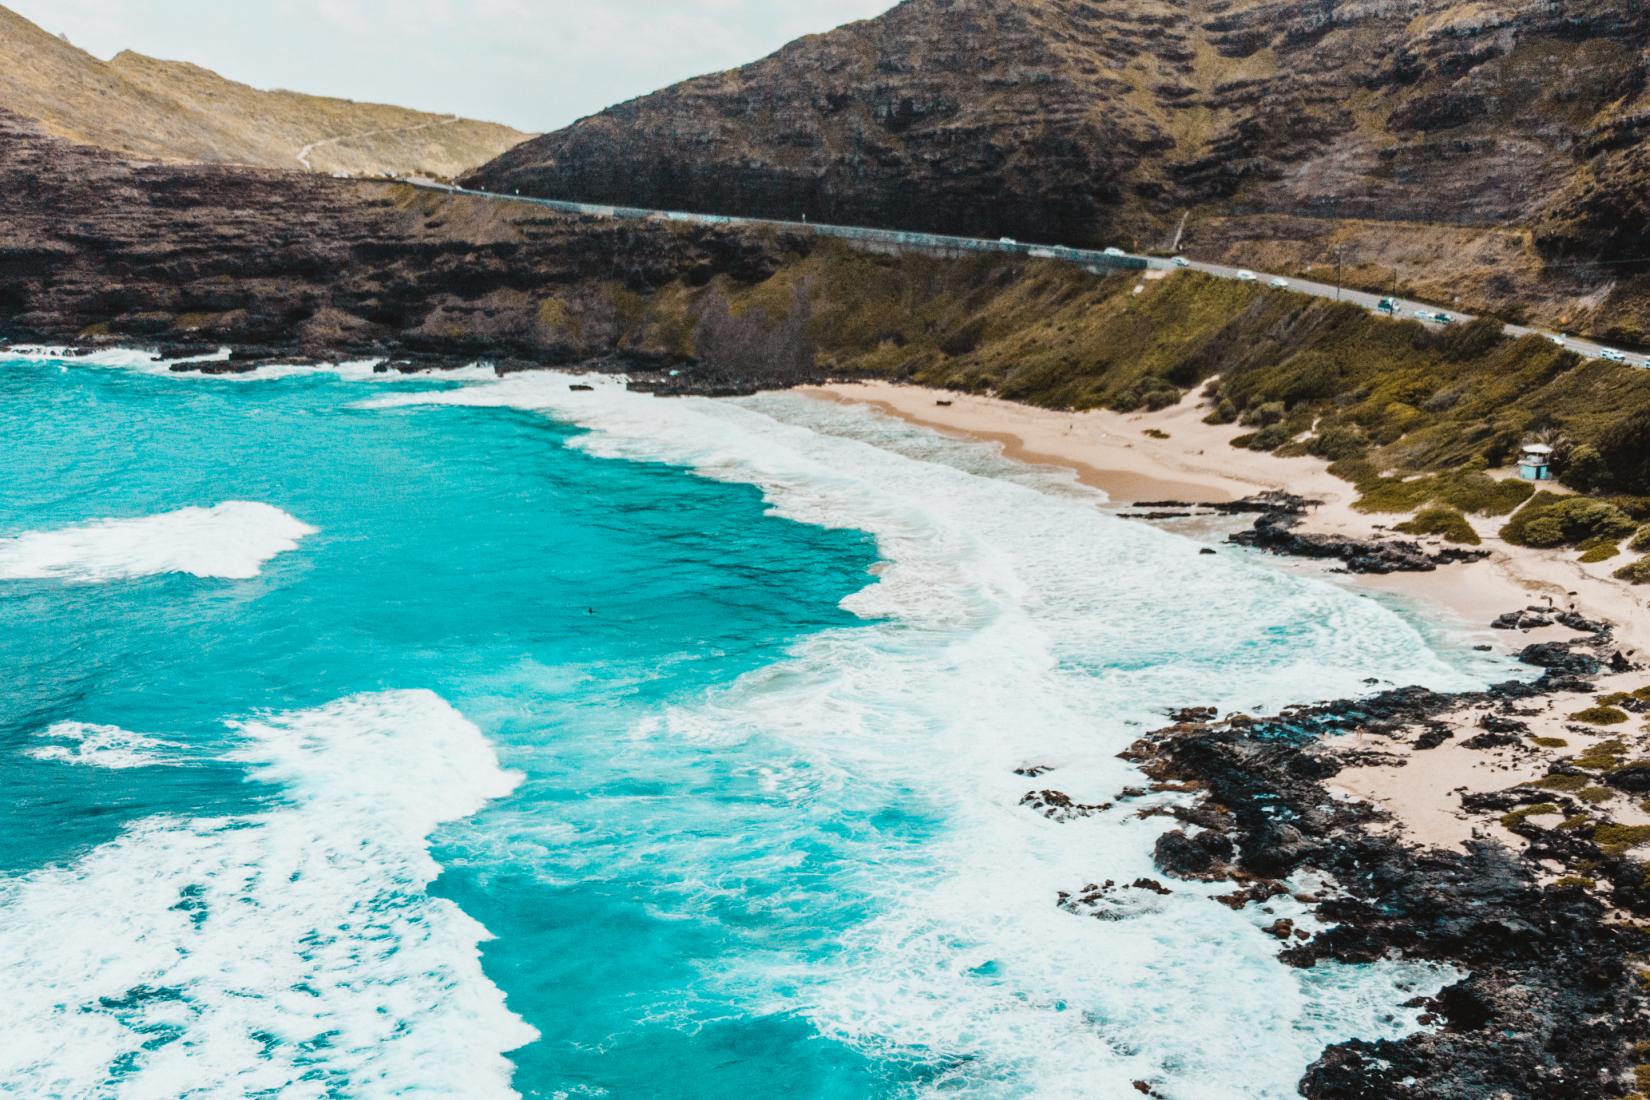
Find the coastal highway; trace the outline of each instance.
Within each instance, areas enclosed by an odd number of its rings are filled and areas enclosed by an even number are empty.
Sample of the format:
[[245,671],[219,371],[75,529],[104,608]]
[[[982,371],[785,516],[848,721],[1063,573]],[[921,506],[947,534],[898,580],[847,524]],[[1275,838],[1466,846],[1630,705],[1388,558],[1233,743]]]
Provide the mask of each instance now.
[[[1082,265],[1096,271],[1193,270],[1224,279],[1239,279],[1246,269],[1186,259],[1181,263],[1160,257],[1051,245],[1028,244],[1004,238],[994,240],[808,222],[680,212],[579,203],[469,189],[419,176],[397,181],[423,189],[546,207],[563,213],[622,218],[655,218],[700,224],[763,227],[814,233],[900,249],[964,252],[999,252],[1060,260]],[[1287,278],[1287,291],[1350,302],[1376,312],[1385,296],[1310,280]],[[1503,331],[1514,338],[1534,335],[1555,341],[1584,358],[1606,358],[1611,349],[1602,344],[1523,325],[1503,324]],[[1436,314],[1446,313],[1455,323],[1471,322],[1475,316],[1446,307],[1399,297],[1396,316],[1439,327]],[[1624,365],[1650,369],[1650,361],[1644,354],[1627,354]],[[1267,287],[1277,276],[1253,271],[1259,286]]]

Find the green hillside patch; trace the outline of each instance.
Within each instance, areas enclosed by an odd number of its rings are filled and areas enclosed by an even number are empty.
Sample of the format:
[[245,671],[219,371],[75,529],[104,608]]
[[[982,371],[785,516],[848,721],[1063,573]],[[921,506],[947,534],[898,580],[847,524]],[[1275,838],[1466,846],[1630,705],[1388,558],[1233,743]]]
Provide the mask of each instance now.
[[1650,584],[1650,556],[1641,558],[1614,571],[1613,577],[1635,585]]
[[1500,532],[1503,539],[1516,545],[1543,548],[1590,543],[1594,546],[1617,542],[1636,532],[1640,523],[1628,510],[1641,511],[1645,502],[1628,500],[1607,500],[1578,496],[1561,496],[1548,491],[1539,492],[1504,525]]
[[1480,545],[1482,540],[1464,516],[1453,508],[1434,506],[1420,510],[1412,520],[1397,525],[1395,530],[1414,535],[1433,535],[1441,537],[1448,542],[1466,545]]
[[1650,372],[1586,360],[1541,338],[1506,339],[1488,321],[1440,328],[1375,315],[1358,306],[1187,272],[1147,281],[1135,274],[1098,276],[1076,265],[1004,255],[957,258],[863,253],[838,242],[798,241],[798,252],[759,281],[747,284],[722,275],[706,286],[685,278],[650,295],[645,319],[625,345],[643,352],[700,355],[684,343],[712,291],[725,298],[734,317],[764,316],[781,325],[803,298],[814,361],[828,375],[890,379],[1001,397],[1050,409],[1144,411],[1174,405],[1195,387],[1210,384],[1210,422],[1243,424],[1240,447],[1318,456],[1359,487],[1366,512],[1408,514],[1434,505],[1468,515],[1511,515],[1511,533],[1536,545],[1572,545],[1593,538],[1624,537],[1618,513],[1646,521],[1650,512],[1621,507],[1587,515],[1575,504],[1543,517],[1556,494],[1545,494],[1537,511],[1531,484],[1502,475],[1532,433],[1552,432],[1580,457],[1576,477],[1619,492],[1650,457]]

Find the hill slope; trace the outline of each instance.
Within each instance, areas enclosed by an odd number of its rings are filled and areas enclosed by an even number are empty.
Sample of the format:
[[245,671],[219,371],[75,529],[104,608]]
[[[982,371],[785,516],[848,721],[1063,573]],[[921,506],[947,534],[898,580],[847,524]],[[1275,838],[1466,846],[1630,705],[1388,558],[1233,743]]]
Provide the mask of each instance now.
[[0,107],[34,119],[59,136],[147,159],[241,164],[328,172],[457,175],[490,159],[529,136],[507,127],[392,107],[280,91],[264,92],[187,63],[164,61],[126,52],[105,63],[0,6]]
[[[1320,254],[1332,225],[1374,224],[1350,242],[1395,268],[1405,264],[1382,251],[1426,226],[1413,260],[1448,264],[1464,246],[1480,252],[1477,265],[1528,269],[1561,255],[1621,260],[1650,255],[1650,220],[1643,197],[1650,172],[1643,136],[1650,123],[1650,7],[1632,0],[1419,0],[1401,5],[1360,0],[908,0],[883,16],[799,41],[748,67],[696,79],[608,110],[512,150],[471,177],[478,185],[575,199],[878,225],[1072,243],[1173,244],[1183,215],[1204,254],[1236,241],[1310,240]],[[1301,263],[1305,249],[1284,250],[1281,261]]]

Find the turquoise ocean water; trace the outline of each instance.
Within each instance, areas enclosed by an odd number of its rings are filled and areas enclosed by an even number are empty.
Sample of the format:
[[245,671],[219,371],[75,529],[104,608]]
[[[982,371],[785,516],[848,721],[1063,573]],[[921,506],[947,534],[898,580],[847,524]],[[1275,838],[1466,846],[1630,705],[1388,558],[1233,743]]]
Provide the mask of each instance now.
[[1403,1034],[1417,1025],[1402,1003],[1450,977],[1412,964],[1290,970],[1261,928],[1279,914],[1232,913],[1196,885],[1081,916],[1057,908],[1058,891],[1152,874],[1149,848],[1163,826],[1125,807],[1081,821],[1051,822],[1018,803],[1035,786],[1099,803],[1135,779],[1115,754],[1173,704],[1255,709],[1364,691],[1368,678],[1465,688],[1499,671],[1366,597],[1111,517],[1067,479],[858,410],[784,394],[730,402],[650,400],[609,385],[574,394],[562,376],[371,379],[363,369],[267,371],[249,380],[180,376],[113,354],[96,363],[0,360],[0,975],[0,1094],[21,1096],[636,1097],[1126,1096],[1140,1079],[1177,1098],[1284,1096],[1327,1042]]

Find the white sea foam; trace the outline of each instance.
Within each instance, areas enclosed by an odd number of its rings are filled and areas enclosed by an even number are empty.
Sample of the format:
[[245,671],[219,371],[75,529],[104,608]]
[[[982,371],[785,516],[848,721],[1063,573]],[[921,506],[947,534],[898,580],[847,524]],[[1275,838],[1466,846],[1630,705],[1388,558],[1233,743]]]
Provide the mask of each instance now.
[[165,752],[178,746],[157,738],[112,726],[70,722],[56,723],[38,735],[39,739],[52,742],[26,751],[25,755],[36,759],[113,769],[125,769],[148,766],[166,761]]
[[380,370],[383,359],[346,360],[335,363],[269,363],[247,370],[227,371],[190,369],[228,361],[232,350],[226,347],[208,354],[173,359],[142,350],[114,348],[83,353],[67,347],[22,345],[0,349],[0,359],[114,369],[161,377],[194,380],[208,379],[235,383],[271,381],[294,377],[329,375],[350,381],[388,382],[419,376],[457,381],[495,380],[498,374],[492,365],[481,362],[455,369],[430,369],[408,372]]
[[425,839],[433,829],[511,791],[519,777],[501,770],[482,733],[433,693],[412,691],[359,696],[307,711],[242,723],[240,758],[259,780],[280,781],[288,802],[264,812],[212,819],[150,818],[71,865],[0,882],[0,969],[8,991],[0,1003],[0,1090],[31,1097],[116,1095],[132,1098],[269,1095],[286,1097],[511,1096],[507,1051],[534,1038],[480,971],[478,947],[487,932],[453,904],[425,893],[438,871]]
[[[875,414],[779,395],[734,402],[650,400],[609,384],[575,395],[560,376],[522,376],[447,393],[384,395],[371,406],[502,405],[540,409],[593,430],[574,444],[606,457],[672,461],[711,477],[760,485],[775,512],[809,523],[872,531],[886,560],[877,580],[846,602],[872,625],[813,636],[781,663],[639,725],[634,736],[757,755],[755,786],[783,807],[800,851],[849,808],[888,808],[941,819],[944,828],[917,851],[878,830],[850,838],[840,892],[868,897],[873,914],[829,958],[730,958],[722,980],[757,1011],[802,1012],[822,1031],[873,1053],[929,1063],[934,1093],[997,1096],[1129,1095],[1137,1079],[1178,1100],[1290,1097],[1304,1068],[1331,1042],[1401,1036],[1417,1027],[1415,1012],[1396,1007],[1451,980],[1446,971],[1407,963],[1294,970],[1276,961],[1277,943],[1259,929],[1276,914],[1232,911],[1207,899],[1215,888],[1176,884],[1174,896],[1100,920],[1057,908],[1058,892],[1156,875],[1149,853],[1164,824],[1134,818],[1138,804],[1059,824],[1017,804],[1028,789],[1054,787],[1083,802],[1102,802],[1141,778],[1115,755],[1172,704],[1264,711],[1294,702],[1362,694],[1371,676],[1453,690],[1481,683],[1438,657],[1412,625],[1373,600],[1231,554],[1199,556],[1197,543],[1110,517],[1070,481],[1008,464],[988,448],[946,440]],[[1056,769],[1034,780],[1013,773],[1027,763]],[[705,858],[696,848],[679,853],[682,865]]]
[[59,579],[75,582],[98,583],[169,573],[183,573],[205,578],[243,579],[256,576],[264,564],[279,554],[297,549],[300,539],[318,532],[280,509],[264,503],[233,501],[210,507],[191,507],[156,515],[125,519],[103,519],[72,527],[30,532],[0,540],[0,580]]

